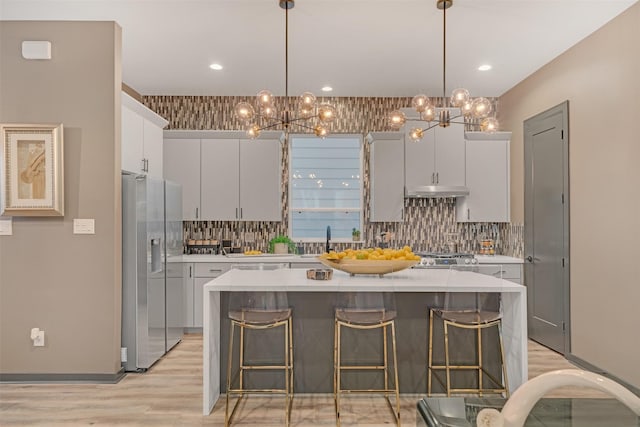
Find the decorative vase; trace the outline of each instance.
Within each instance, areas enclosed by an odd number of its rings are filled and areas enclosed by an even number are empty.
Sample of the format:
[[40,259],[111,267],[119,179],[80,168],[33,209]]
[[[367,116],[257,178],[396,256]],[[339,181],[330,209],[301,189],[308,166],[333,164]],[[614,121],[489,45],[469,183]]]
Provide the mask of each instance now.
[[288,254],[288,245],[285,243],[274,243],[274,254]]

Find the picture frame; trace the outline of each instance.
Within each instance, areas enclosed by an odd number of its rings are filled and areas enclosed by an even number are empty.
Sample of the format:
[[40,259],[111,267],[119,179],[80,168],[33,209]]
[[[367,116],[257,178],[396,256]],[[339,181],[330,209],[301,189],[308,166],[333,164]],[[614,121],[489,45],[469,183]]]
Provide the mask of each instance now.
[[1,179],[0,188],[2,193],[0,215],[7,216],[64,216],[63,125],[59,124],[0,124],[0,133],[2,140],[2,161],[0,165]]

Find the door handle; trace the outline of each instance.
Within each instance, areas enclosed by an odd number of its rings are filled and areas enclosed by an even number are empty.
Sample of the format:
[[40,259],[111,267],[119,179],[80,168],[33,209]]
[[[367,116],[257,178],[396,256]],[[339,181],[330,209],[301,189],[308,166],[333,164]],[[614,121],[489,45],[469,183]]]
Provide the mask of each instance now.
[[533,263],[533,258],[532,256],[528,256],[525,258],[527,262],[532,263]]

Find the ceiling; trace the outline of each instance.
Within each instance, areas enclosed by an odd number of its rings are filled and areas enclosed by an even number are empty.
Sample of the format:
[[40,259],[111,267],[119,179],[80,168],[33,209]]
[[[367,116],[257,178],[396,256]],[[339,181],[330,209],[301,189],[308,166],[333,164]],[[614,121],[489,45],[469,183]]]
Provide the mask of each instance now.
[[[123,48],[123,81],[143,95],[252,95],[266,88],[278,95],[285,94],[285,13],[274,0],[0,0],[0,20],[116,20],[122,28]],[[436,0],[297,0],[295,8],[289,11],[289,94],[294,96],[308,90],[320,95],[321,87],[328,84],[334,88],[330,96],[411,96],[421,92],[434,96],[442,96],[443,13],[436,8]],[[622,12],[638,0],[455,0],[453,7],[447,10],[447,96],[454,87],[467,87],[473,96],[498,96]],[[223,71],[213,71],[208,67],[213,61],[224,65]],[[492,64],[493,70],[482,72],[476,68],[483,63]]]

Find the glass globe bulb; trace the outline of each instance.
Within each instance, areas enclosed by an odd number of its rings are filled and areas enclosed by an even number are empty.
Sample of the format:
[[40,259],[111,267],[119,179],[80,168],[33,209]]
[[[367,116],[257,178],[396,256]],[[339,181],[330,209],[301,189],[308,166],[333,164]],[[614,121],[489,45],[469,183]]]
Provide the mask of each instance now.
[[429,99],[426,95],[422,94],[420,94],[413,97],[411,102],[412,108],[413,108],[418,112],[422,113],[425,109],[431,105],[431,103]]
[[248,121],[252,120],[255,114],[255,111],[252,105],[246,102],[241,102],[236,105],[234,110],[237,117],[243,121]]
[[490,101],[485,98],[481,97],[473,100],[472,107],[472,114],[474,118],[485,118],[490,114],[492,110],[492,106]]
[[313,109],[316,105],[316,97],[313,93],[309,92],[305,92],[300,95],[300,105],[301,105],[300,109],[305,108],[309,109]]
[[422,138],[424,134],[424,133],[423,129],[419,128],[414,128],[410,131],[409,135],[412,141],[415,142],[420,141]]
[[396,129],[398,129],[403,126],[406,121],[406,117],[404,113],[402,111],[398,110],[393,110],[388,117],[388,124],[391,128]]
[[472,107],[473,103],[471,99],[470,99],[466,101],[459,107],[461,112],[464,116],[470,116],[472,113],[473,109]]
[[256,95],[257,99],[258,105],[272,105],[273,95],[270,91],[266,90],[262,90]]
[[298,111],[300,117],[305,118],[309,118],[313,116],[314,116],[314,108],[312,107],[308,107],[301,105]]
[[497,119],[493,117],[489,117],[484,119],[483,119],[480,125],[481,130],[484,132],[493,133],[497,131],[499,126],[499,123]]
[[424,110],[421,114],[421,118],[422,120],[430,122],[434,120],[436,115],[435,108],[432,106],[430,106]]
[[320,120],[326,123],[329,123],[334,121],[337,115],[335,107],[329,104],[321,104],[318,108],[318,113]]
[[253,139],[257,138],[260,134],[260,127],[256,124],[252,124],[246,132],[246,134],[249,138]]
[[314,134],[318,137],[319,137],[323,138],[327,136],[328,132],[328,131],[325,127],[321,125],[318,125],[314,127]]
[[277,109],[272,105],[263,105],[261,109],[261,115],[268,118],[275,118],[277,115]]
[[451,105],[455,107],[459,107],[463,105],[463,103],[469,99],[470,97],[469,91],[463,88],[456,88],[458,89],[454,89],[451,95],[451,99],[450,101]]

